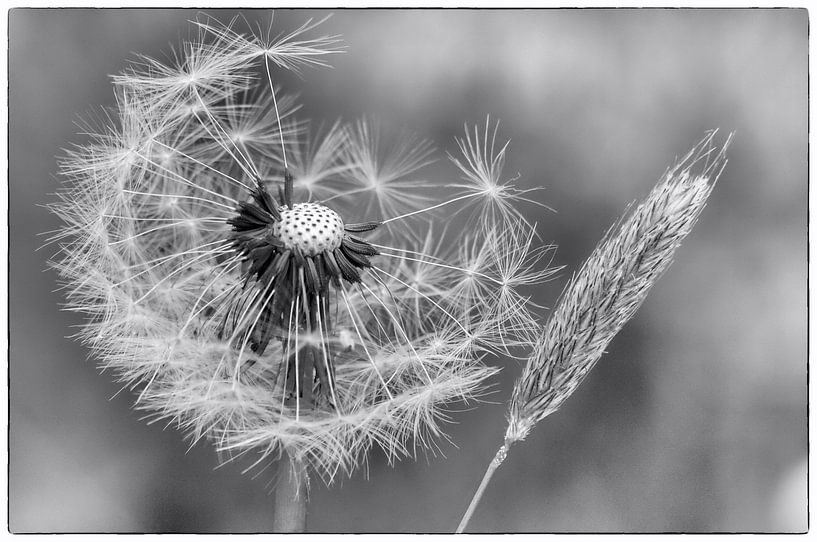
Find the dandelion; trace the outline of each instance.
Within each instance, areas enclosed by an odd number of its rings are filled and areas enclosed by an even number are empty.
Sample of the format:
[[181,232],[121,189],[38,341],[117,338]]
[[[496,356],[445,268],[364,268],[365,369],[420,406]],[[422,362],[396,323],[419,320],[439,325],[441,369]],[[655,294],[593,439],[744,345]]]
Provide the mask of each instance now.
[[504,461],[511,445],[524,439],[537,423],[557,410],[582,382],[614,337],[638,309],[652,286],[671,263],[678,247],[694,226],[726,162],[725,155],[731,136],[720,150],[714,148],[714,130],[665,173],[647,197],[609,230],[579,271],[569,282],[535,345],[534,349],[514,387],[507,414],[508,424],[503,443],[493,459],[457,531],[462,532],[467,525],[493,473]]
[[[338,37],[306,37],[317,26],[313,22],[273,39],[266,30],[246,34],[207,18],[196,23],[196,33],[168,63],[143,58],[114,79],[117,102],[100,127],[87,129],[91,141],[70,150],[61,165],[66,184],[53,208],[65,223],[53,238],[61,248],[55,263],[64,284],[69,308],[90,316],[80,334],[102,365],[137,395],[135,407],[149,412],[149,419],[173,422],[195,442],[209,438],[226,461],[252,454],[249,470],[263,471],[272,460],[283,457],[292,464],[292,479],[276,497],[282,509],[280,529],[303,528],[304,508],[285,505],[303,501],[309,471],[330,484],[340,474],[350,474],[372,447],[379,447],[392,459],[434,449],[451,404],[475,396],[496,369],[483,364],[484,357],[522,343],[537,326],[522,288],[548,278],[549,272],[534,270],[551,249],[535,247],[533,230],[512,205],[526,196],[501,176],[502,151],[493,153],[497,127],[467,135],[462,157],[453,159],[464,180],[443,185],[452,195],[434,200],[428,183],[414,176],[430,159],[431,145],[417,138],[386,145],[373,123],[335,124],[310,136],[306,124],[295,119],[295,99],[275,93],[278,72],[326,65],[328,56],[340,52]],[[440,212],[466,214],[478,227],[452,233],[437,222]]]

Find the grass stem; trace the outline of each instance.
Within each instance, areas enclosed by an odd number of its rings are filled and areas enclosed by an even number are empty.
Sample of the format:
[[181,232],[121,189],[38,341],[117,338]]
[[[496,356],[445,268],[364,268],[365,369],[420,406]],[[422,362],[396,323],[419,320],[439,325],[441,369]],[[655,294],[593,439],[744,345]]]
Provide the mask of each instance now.
[[486,488],[492,477],[495,471],[502,463],[505,459],[508,451],[509,443],[505,443],[499,449],[494,457],[489,464],[484,476],[469,505],[456,531],[457,534],[463,533],[478,505]]

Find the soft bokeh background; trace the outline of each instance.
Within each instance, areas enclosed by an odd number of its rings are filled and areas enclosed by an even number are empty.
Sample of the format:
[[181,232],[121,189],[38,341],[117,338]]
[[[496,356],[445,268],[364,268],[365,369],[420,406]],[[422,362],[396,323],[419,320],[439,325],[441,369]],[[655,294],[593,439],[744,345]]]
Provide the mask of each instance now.
[[[405,127],[435,140],[440,150],[451,149],[463,123],[483,121],[487,113],[502,120],[501,133],[512,140],[507,173],[522,173],[521,185],[546,187],[539,197],[559,213],[526,208],[545,240],[559,244],[556,262],[573,271],[629,202],[645,194],[676,155],[685,153],[710,127],[737,131],[728,166],[700,222],[669,271],[578,392],[511,454],[495,477],[471,526],[476,531],[800,531],[806,528],[806,443],[807,11],[799,10],[342,11],[325,24],[325,32],[344,34],[349,53],[334,58],[335,70],[307,70],[304,79],[285,78],[286,89],[300,91],[306,116],[321,119],[374,115],[386,126]],[[248,479],[236,464],[222,467],[207,444],[189,450],[178,432],[142,423],[107,375],[99,376],[85,349],[67,337],[82,319],[59,311],[54,272],[45,271],[49,248],[34,252],[57,222],[42,206],[57,187],[55,156],[76,137],[75,119],[95,105],[113,103],[108,75],[120,71],[135,51],[156,56],[189,32],[193,10],[19,10],[10,15],[10,527],[12,531],[134,531],[253,532],[271,529],[269,478]],[[457,415],[444,455],[387,466],[379,453],[370,456],[368,480],[362,472],[329,489],[313,485],[308,528],[315,531],[452,531],[503,435],[504,405],[519,366],[507,364],[490,403]],[[538,303],[554,303],[568,272],[533,293]],[[284,30],[322,12],[283,12],[276,13],[276,28]],[[443,159],[426,172],[431,178],[450,179],[455,171]],[[247,18],[268,17],[268,12],[247,12]]]

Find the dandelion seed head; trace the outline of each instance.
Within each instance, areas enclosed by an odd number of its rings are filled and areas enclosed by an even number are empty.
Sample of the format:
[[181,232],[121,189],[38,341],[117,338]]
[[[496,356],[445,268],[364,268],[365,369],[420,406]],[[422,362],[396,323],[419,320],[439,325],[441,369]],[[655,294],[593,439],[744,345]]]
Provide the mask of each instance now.
[[[52,207],[64,223],[52,240],[61,250],[54,263],[64,285],[68,308],[89,317],[80,334],[102,366],[136,395],[136,408],[147,412],[149,420],[175,424],[195,442],[209,439],[226,460],[249,457],[253,468],[284,455],[307,462],[328,482],[352,471],[372,447],[381,448],[391,460],[436,447],[451,408],[479,394],[495,370],[482,361],[521,343],[537,329],[537,319],[520,289],[547,277],[537,266],[548,252],[534,247],[531,227],[512,208],[520,193],[498,184],[505,150],[490,153],[497,130],[468,132],[464,151],[473,182],[464,190],[462,181],[434,185],[448,195],[434,197],[420,170],[431,162],[432,144],[415,136],[388,137],[373,122],[331,123],[326,130],[296,119],[297,102],[276,87],[281,71],[326,65],[328,55],[340,52],[336,37],[309,37],[315,22],[276,37],[247,34],[211,19],[197,20],[194,35],[167,62],[143,58],[114,78],[117,101],[97,128],[88,128],[89,142],[68,150],[60,168],[66,182]],[[464,222],[481,226],[462,231],[447,227],[450,217],[462,214]],[[485,192],[497,205],[468,205]]]

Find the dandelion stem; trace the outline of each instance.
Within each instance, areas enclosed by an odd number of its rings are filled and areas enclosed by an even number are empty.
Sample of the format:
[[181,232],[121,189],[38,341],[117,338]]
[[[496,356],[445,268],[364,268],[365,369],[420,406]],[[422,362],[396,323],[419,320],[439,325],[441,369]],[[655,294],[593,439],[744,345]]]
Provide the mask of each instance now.
[[306,526],[306,516],[308,497],[308,490],[306,468],[302,461],[292,458],[288,463],[280,463],[281,476],[275,489],[274,496],[273,530],[277,533],[304,533]]
[[469,505],[456,531],[457,534],[463,533],[478,505],[487,486],[496,470],[506,458],[510,443],[506,442],[499,449],[494,457],[489,464],[484,476]]

